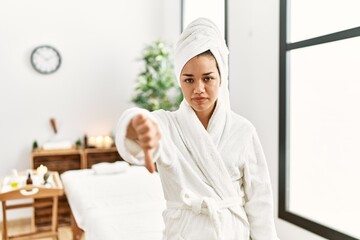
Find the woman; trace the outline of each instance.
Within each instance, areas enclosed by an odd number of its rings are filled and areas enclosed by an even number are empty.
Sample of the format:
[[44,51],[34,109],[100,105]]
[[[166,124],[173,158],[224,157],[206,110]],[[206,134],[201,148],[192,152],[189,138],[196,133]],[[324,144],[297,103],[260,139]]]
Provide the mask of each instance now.
[[255,129],[249,121],[231,111],[229,100],[228,83],[228,52],[225,42],[216,26],[209,19],[200,18],[189,24],[180,37],[175,49],[175,73],[185,97],[178,111],[170,112],[160,110],[150,113],[143,109],[133,108],[124,112],[119,121],[117,128],[116,144],[120,153],[125,160],[137,164],[144,163],[150,172],[154,171],[155,160],[161,178],[167,207],[163,214],[165,224],[164,239],[208,240],[217,239],[255,240],[259,239],[270,240],[277,239],[273,218],[272,192],[265,158]]

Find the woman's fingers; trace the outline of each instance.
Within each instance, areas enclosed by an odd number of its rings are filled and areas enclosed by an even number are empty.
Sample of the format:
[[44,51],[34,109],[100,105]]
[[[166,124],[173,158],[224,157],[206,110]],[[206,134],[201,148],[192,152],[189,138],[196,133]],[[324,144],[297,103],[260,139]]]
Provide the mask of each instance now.
[[146,118],[142,115],[137,115],[132,121],[132,125],[137,134],[137,140],[140,145],[143,149],[151,149],[157,147],[158,142],[160,138],[160,136],[157,125],[151,120],[147,118]]
[[142,130],[141,129],[143,128],[146,121],[146,118],[145,117],[141,115],[138,115],[134,117],[131,123],[133,127],[137,134],[139,134],[144,131]]
[[137,134],[137,140],[140,145],[140,146],[144,152],[145,158],[145,165],[149,172],[152,173],[155,171],[155,166],[152,157],[151,153],[151,149],[157,147],[160,138],[160,134],[157,125],[150,119],[142,115],[137,115],[137,116],[133,118],[132,123],[131,123],[134,129]]
[[145,161],[145,166],[150,173],[151,173],[155,172],[155,167],[151,154],[150,149],[144,149]]

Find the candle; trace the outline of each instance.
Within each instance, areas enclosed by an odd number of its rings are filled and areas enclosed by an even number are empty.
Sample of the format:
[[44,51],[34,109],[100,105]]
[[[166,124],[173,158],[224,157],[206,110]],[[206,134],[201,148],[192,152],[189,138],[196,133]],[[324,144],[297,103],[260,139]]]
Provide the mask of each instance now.
[[90,136],[88,139],[88,146],[93,147],[95,146],[96,142],[96,138],[94,136]]
[[96,139],[95,143],[95,147],[100,148],[102,148],[104,144],[104,140],[103,136],[97,136]]
[[47,167],[41,164],[37,169],[37,174],[41,176],[44,176],[45,172],[46,174],[48,170]]
[[106,148],[110,148],[111,147],[113,143],[113,139],[109,136],[105,136],[104,139],[104,147]]

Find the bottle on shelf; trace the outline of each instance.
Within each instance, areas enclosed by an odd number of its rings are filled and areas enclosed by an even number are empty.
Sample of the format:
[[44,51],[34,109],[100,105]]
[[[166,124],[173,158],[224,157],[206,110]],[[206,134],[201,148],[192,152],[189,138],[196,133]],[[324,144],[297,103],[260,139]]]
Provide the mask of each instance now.
[[31,176],[31,174],[29,171],[28,174],[26,181],[26,185],[32,185],[33,183]]
[[86,134],[84,136],[84,147],[85,149],[88,148],[88,138]]

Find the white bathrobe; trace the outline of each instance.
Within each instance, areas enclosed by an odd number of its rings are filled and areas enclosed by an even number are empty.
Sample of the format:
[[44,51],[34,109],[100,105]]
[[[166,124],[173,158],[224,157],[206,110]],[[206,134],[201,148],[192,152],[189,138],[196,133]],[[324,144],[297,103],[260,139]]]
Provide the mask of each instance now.
[[[164,239],[171,240],[183,239],[188,240],[277,240],[273,217],[273,200],[269,176],[266,161],[254,126],[246,119],[231,111],[228,97],[227,80],[227,53],[224,49],[224,43],[214,37],[218,32],[213,23],[205,19],[198,19],[189,25],[180,38],[177,47],[178,53],[175,57],[175,71],[178,77],[183,66],[191,57],[209,49],[214,55],[220,68],[221,82],[220,92],[215,109],[206,130],[188,103],[184,99],[178,111],[172,112],[160,110],[150,113],[145,110],[137,108],[129,109],[123,113],[118,123],[116,133],[116,145],[121,156],[130,163],[137,164],[143,164],[143,155],[138,145],[126,138],[126,129],[132,118],[138,114],[144,114],[157,122],[161,135],[159,146],[153,153],[162,182],[167,208],[163,214],[165,224]],[[190,35],[195,32],[196,37]]]

